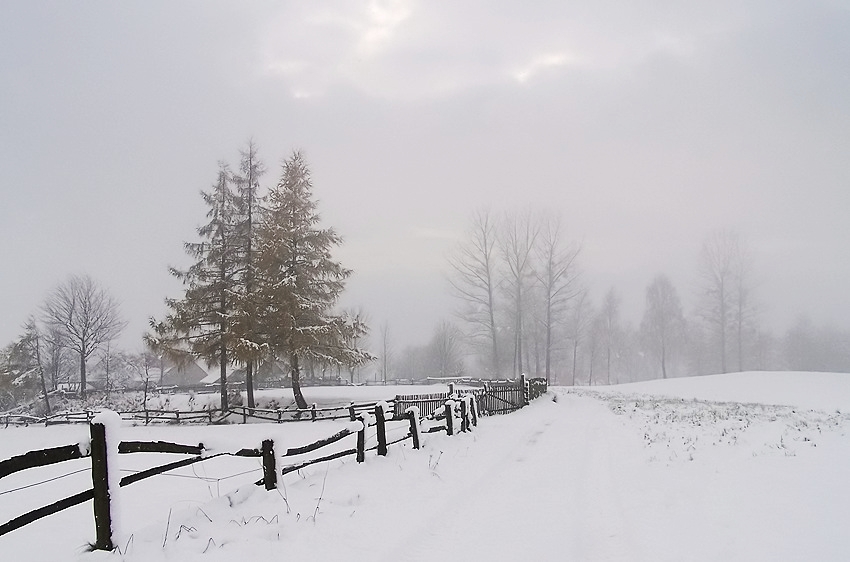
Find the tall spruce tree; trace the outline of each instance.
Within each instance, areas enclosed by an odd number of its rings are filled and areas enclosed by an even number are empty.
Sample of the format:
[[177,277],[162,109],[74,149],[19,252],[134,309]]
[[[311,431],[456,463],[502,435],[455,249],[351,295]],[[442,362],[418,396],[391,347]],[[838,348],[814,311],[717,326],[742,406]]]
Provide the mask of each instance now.
[[231,188],[231,172],[226,164],[219,163],[218,178],[211,191],[201,193],[205,203],[209,208],[207,215],[209,222],[197,229],[201,242],[185,243],[185,251],[197,261],[184,272],[171,267],[171,273],[182,281],[185,286],[183,299],[165,299],[170,311],[163,322],[152,322],[153,333],[146,336],[147,343],[161,353],[165,353],[178,362],[185,361],[189,355],[204,359],[209,364],[218,363],[220,371],[221,408],[227,410],[227,366],[236,359],[232,354],[240,339],[234,324],[241,270],[243,265],[239,234],[239,204]]
[[234,320],[236,330],[240,335],[236,345],[235,353],[239,361],[245,364],[245,371],[248,408],[254,408],[254,367],[265,351],[254,320],[257,314],[255,298],[255,273],[256,252],[255,243],[259,204],[258,194],[260,177],[265,173],[265,167],[259,158],[256,144],[251,139],[241,154],[239,173],[233,175],[239,211],[239,219],[237,228],[242,264],[240,275],[241,284],[240,289],[236,294],[236,308]]
[[296,151],[284,162],[280,182],[268,192],[263,219],[257,228],[258,251],[255,271],[257,312],[256,322],[270,350],[278,356],[288,360],[294,397],[299,408],[307,408],[307,403],[301,391],[299,358],[311,359],[323,364],[354,366],[373,359],[368,353],[357,348],[354,342],[367,331],[366,326],[356,318],[333,312],[351,271],[332,259],[331,250],[343,241],[334,230],[321,228],[317,205],[313,199],[310,171],[302,155]]

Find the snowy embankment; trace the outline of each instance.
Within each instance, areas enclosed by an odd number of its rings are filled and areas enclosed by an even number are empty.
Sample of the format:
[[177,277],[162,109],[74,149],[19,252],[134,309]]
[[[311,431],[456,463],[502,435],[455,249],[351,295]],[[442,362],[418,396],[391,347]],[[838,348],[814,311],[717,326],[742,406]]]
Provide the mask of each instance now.
[[[796,374],[774,378],[759,401],[753,373],[656,382],[593,390],[557,388],[519,413],[483,419],[474,432],[451,437],[441,434],[426,435],[422,451],[396,444],[385,459],[370,453],[364,466],[351,459],[316,465],[283,478],[277,491],[269,492],[248,484],[259,478],[256,460],[224,459],[222,466],[203,463],[176,476],[160,476],[122,489],[122,556],[79,552],[80,545],[94,538],[90,504],[83,504],[0,538],[0,546],[16,560],[231,560],[235,558],[388,560],[477,559],[502,560],[843,560],[850,551],[850,478],[849,400],[840,402],[847,375]],[[337,426],[323,422],[269,426],[122,428],[130,439],[159,438],[182,442],[258,441],[273,431],[286,430],[279,438],[293,445],[333,432]],[[74,441],[81,428],[23,428],[4,430],[0,458],[31,448]],[[35,507],[85,486],[86,472],[2,496],[0,511],[21,513],[27,492]],[[122,468],[128,470],[152,461],[136,455],[121,455]],[[809,404],[829,399],[830,408],[815,410],[800,405],[804,397]],[[0,492],[18,486],[3,480]],[[693,401],[693,397],[719,399],[723,402]],[[229,477],[250,468],[256,472]]]
[[799,408],[832,411],[838,410],[850,413],[850,374],[842,373],[807,372],[772,372],[759,371],[706,376],[657,380],[595,388],[603,392],[640,393],[656,396],[724,402],[795,406]]

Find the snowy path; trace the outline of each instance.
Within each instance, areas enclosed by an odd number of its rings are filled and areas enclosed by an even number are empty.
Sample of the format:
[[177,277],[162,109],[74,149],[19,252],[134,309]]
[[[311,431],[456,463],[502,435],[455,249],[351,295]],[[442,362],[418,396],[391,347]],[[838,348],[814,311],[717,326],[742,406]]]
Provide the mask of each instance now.
[[[629,559],[635,548],[622,514],[623,498],[612,469],[615,460],[611,453],[611,440],[619,429],[612,423],[599,424],[600,415],[591,412],[605,407],[589,400],[569,400],[550,408],[531,430],[511,435],[485,460],[476,458],[474,462],[485,462],[488,468],[479,471],[473,484],[441,509],[431,515],[427,523],[400,542],[398,547],[406,546],[411,561],[426,560],[442,549],[449,549],[453,555],[468,559],[520,559],[525,556],[541,559],[551,556],[554,547],[574,552],[577,559]],[[395,548],[384,559],[393,560]]]

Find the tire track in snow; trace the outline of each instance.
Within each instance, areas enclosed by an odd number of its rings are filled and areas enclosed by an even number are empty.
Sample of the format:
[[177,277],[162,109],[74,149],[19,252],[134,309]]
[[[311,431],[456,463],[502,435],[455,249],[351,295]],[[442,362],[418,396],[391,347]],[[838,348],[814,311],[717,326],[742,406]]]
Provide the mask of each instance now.
[[[562,396],[560,402],[534,405],[548,410],[540,423],[533,429],[511,433],[507,423],[501,433],[489,432],[483,439],[505,438],[494,454],[476,456],[474,449],[468,458],[475,477],[448,501],[431,507],[416,532],[404,537],[385,552],[385,560],[397,560],[400,551],[406,560],[431,560],[437,552],[451,552],[452,557],[503,560],[524,558],[553,559],[570,552],[583,560],[642,560],[641,548],[631,534],[624,513],[618,475],[610,448],[629,438],[608,410],[593,399]],[[587,420],[612,419],[603,425],[590,425]]]
[[629,517],[635,510],[625,505],[623,487],[629,479],[626,475],[630,468],[622,463],[622,452],[637,444],[607,412],[603,413],[604,406],[593,400],[574,400],[570,397],[561,397],[567,411],[564,418],[565,438],[559,445],[566,454],[565,477],[569,479],[573,502],[570,519],[568,552],[577,560],[646,560],[644,545],[635,538]]

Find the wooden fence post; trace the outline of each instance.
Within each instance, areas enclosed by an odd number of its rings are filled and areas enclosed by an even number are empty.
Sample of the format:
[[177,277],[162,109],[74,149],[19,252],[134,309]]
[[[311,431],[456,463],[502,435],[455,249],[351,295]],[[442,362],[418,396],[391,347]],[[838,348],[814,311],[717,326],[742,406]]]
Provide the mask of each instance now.
[[274,449],[273,440],[267,439],[262,441],[262,454],[264,481],[265,490],[272,490],[276,488],[277,481],[276,464],[274,453]]
[[450,399],[454,394],[454,386],[455,386],[453,382],[449,382],[451,383],[448,383],[448,392]]
[[523,398],[522,397],[523,402],[522,407],[527,406],[529,403],[528,385],[525,374],[521,374],[520,378],[520,382],[522,394]]
[[461,425],[460,432],[467,432],[469,429],[468,404],[467,398],[463,397],[460,402],[461,418]]
[[474,394],[470,401],[470,409],[471,419],[472,425],[477,427],[478,419],[478,409],[477,398]]
[[410,423],[410,431],[413,443],[413,449],[417,450],[420,449],[420,442],[421,436],[418,415],[418,408],[414,407],[407,408],[407,413]]
[[350,421],[356,421],[356,415],[355,408],[353,400],[349,405],[349,411]]
[[362,425],[361,429],[358,431],[357,436],[356,461],[359,463],[363,463],[365,460],[365,445],[366,423],[365,418],[362,416],[358,418]]
[[112,526],[110,508],[109,471],[107,459],[106,429],[104,423],[90,423],[91,444],[90,449],[92,471],[94,516],[96,531],[96,540],[93,549],[112,551],[114,547],[112,540]]
[[317,404],[313,403],[311,407],[311,421],[315,422],[317,418],[317,410],[316,412]]
[[452,436],[454,433],[454,423],[453,412],[454,400],[449,400],[445,402],[444,410],[446,422],[447,435]]
[[378,446],[377,447],[377,454],[380,456],[387,456],[387,450],[386,427],[384,410],[382,402],[375,405],[375,411],[377,435]]

